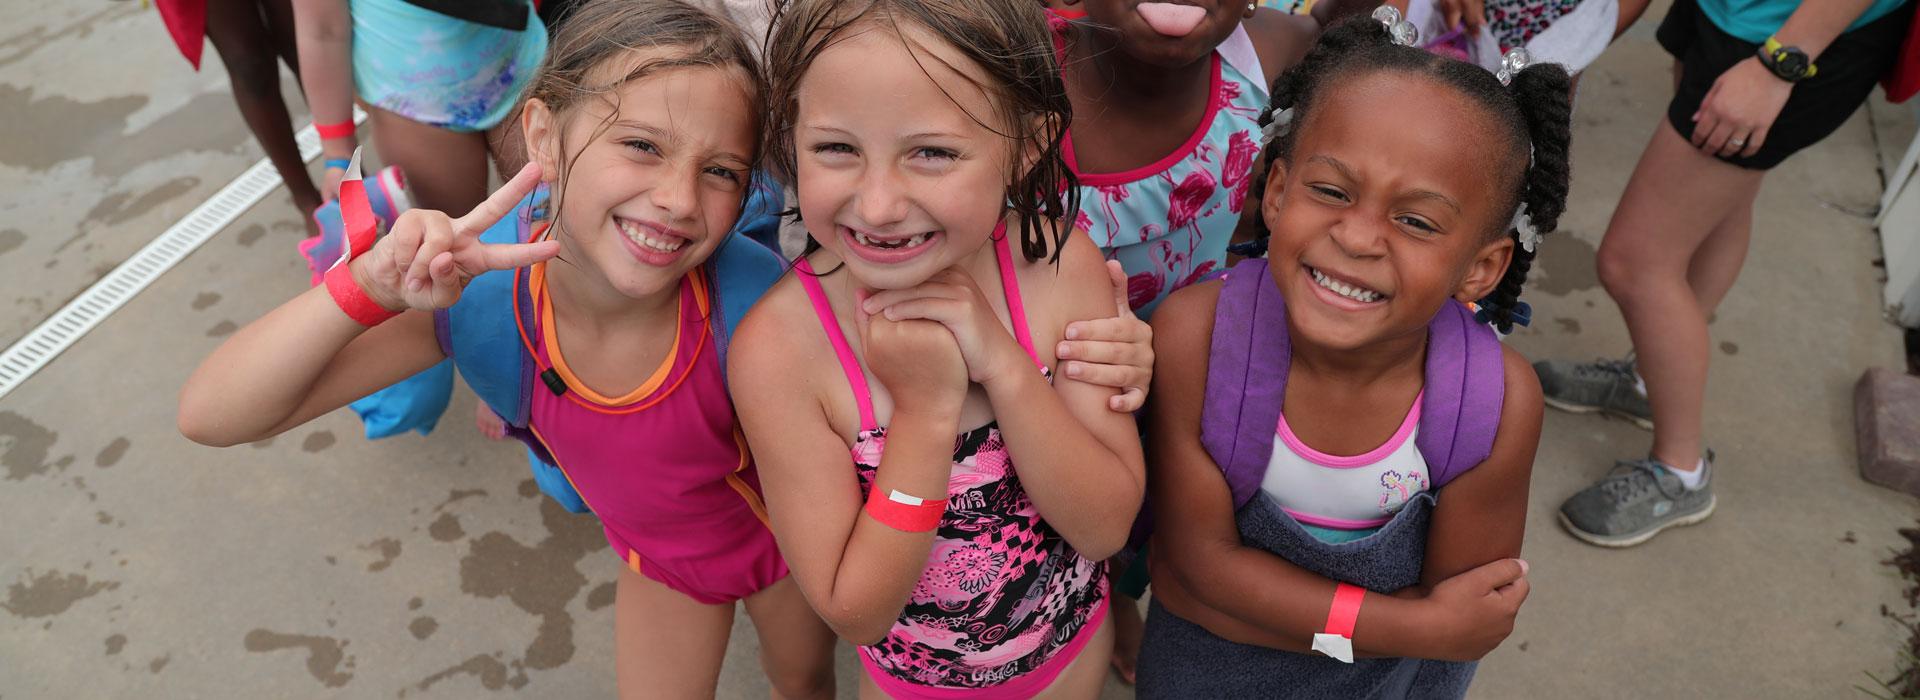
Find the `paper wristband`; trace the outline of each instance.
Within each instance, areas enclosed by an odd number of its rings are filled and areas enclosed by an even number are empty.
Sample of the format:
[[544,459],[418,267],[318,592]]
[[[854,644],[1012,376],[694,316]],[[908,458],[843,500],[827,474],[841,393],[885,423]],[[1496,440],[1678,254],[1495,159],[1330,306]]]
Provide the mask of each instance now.
[[332,169],[338,169],[345,170],[349,168],[351,164],[351,159],[347,158],[329,158],[324,161],[324,167]]
[[314,124],[316,131],[321,139],[328,140],[355,137],[355,125],[352,120],[332,124]]
[[1366,591],[1364,588],[1340,582],[1336,589],[1325,626],[1325,633],[1352,639],[1357,619]]
[[870,494],[865,505],[865,511],[877,521],[894,529],[906,532],[927,532],[935,530],[945,512],[947,503],[944,499],[928,501],[895,490],[884,499],[876,492]]
[[338,306],[353,320],[363,326],[371,328],[398,315],[399,311],[386,310],[369,297],[353,278],[348,264],[343,263],[332,266],[325,274],[325,285],[330,295]]

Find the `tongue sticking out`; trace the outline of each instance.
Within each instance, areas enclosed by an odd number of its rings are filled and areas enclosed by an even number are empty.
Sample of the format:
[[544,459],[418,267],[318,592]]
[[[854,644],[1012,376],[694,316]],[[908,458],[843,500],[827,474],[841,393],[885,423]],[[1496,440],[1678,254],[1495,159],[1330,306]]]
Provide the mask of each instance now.
[[1189,5],[1160,2],[1147,2],[1136,5],[1136,10],[1147,23],[1157,32],[1167,37],[1184,37],[1196,28],[1205,17],[1206,11],[1200,7]]

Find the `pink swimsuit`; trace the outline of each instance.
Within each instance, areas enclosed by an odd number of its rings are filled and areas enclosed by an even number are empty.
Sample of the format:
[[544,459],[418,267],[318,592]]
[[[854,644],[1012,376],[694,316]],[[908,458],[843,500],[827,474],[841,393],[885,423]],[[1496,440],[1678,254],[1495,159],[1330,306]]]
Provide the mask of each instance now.
[[552,329],[553,309],[544,292],[544,266],[528,275],[536,310],[535,349],[541,366],[551,365],[566,382],[567,394],[558,396],[537,382],[532,392],[531,429],[601,521],[612,549],[635,571],[705,604],[729,604],[772,585],[789,573],[764,520],[758,480],[737,426],[707,320],[707,280],[696,270],[681,281],[680,321],[672,351],[651,378],[626,397],[602,397],[572,375]]
[[[859,649],[863,664],[880,689],[896,699],[990,698],[1028,698],[1047,688],[1093,636],[1106,614],[1108,584],[1104,564],[1084,558],[1042,519],[1023,489],[996,422],[957,437],[949,486],[949,499],[923,573],[885,641]],[[861,429],[851,450],[864,497],[871,488],[884,448],[886,428],[876,423],[865,375],[809,265],[803,258],[795,267],[851,384],[861,418]],[[1022,347],[1040,363],[1033,349],[1003,224],[995,233],[994,244],[1012,327]]]

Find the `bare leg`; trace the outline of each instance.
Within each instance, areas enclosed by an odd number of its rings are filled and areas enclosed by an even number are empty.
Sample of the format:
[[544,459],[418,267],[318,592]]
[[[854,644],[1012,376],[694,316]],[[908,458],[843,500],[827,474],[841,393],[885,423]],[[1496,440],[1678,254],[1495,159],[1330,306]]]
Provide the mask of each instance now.
[[1744,202],[1736,204],[1732,212],[1716,226],[1694,255],[1688,269],[1688,284],[1696,296],[1703,315],[1711,317],[1734,283],[1743,264],[1750,245],[1754,201],[1758,191],[1757,186],[1749,191]]
[[[1597,256],[1601,281],[1624,315],[1638,358],[1638,369],[1646,382],[1656,428],[1652,457],[1680,469],[1693,469],[1702,452],[1702,417],[1709,351],[1704,302],[1717,300],[1731,284],[1745,253],[1746,237],[1738,234],[1740,217],[1746,217],[1765,172],[1742,169],[1698,152],[1663,119],[1633,173]],[[1697,261],[1706,290],[1716,298],[1703,301],[1689,282]],[[1708,246],[1708,241],[1717,231],[1728,235]]]
[[418,123],[377,107],[369,107],[374,142],[384,164],[400,166],[405,174],[416,207],[443,211],[456,216],[466,213],[483,201],[488,193],[488,162],[486,134],[457,132]]
[[1616,39],[1632,27],[1648,8],[1652,0],[1620,0],[1615,30],[1613,36]]
[[244,120],[287,186],[296,206],[306,219],[321,204],[321,196],[310,178],[293,137],[291,119],[280,92],[278,68],[273,38],[254,0],[207,0],[206,33],[219,55],[228,73],[234,97]]
[[1135,684],[1138,659],[1144,628],[1144,622],[1138,608],[1138,600],[1117,592],[1112,597],[1109,619],[1114,630],[1114,646],[1111,656],[1111,664],[1123,682],[1129,685]]
[[654,699],[713,698],[731,629],[734,605],[704,605],[655,581],[623,568],[617,585],[615,642],[617,683],[622,700]]
[[835,694],[833,655],[837,636],[812,610],[790,576],[744,600],[747,613],[753,621],[760,641],[762,667],[770,682],[772,700],[832,699]]
[[291,71],[296,81],[300,80],[296,35],[291,0],[258,0],[261,13],[265,24],[269,29],[278,55]]

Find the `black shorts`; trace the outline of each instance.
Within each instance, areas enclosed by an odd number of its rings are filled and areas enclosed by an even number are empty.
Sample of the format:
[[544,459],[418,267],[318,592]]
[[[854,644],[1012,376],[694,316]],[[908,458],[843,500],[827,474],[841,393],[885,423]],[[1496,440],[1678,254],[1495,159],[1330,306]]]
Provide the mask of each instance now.
[[[1769,129],[1760,150],[1754,156],[1715,156],[1729,163],[1748,169],[1770,169],[1796,152],[1822,140],[1838,128],[1865,101],[1880,78],[1893,66],[1915,3],[1907,3],[1900,9],[1837,38],[1816,60],[1817,74],[1795,85],[1786,104]],[[1741,61],[1755,57],[1760,46],[1727,34],[1702,13],[1695,0],[1676,0],[1655,34],[1660,44],[1682,64],[1682,74],[1666,116],[1681,137],[1691,139],[1694,123],[1691,119],[1720,75]]]

